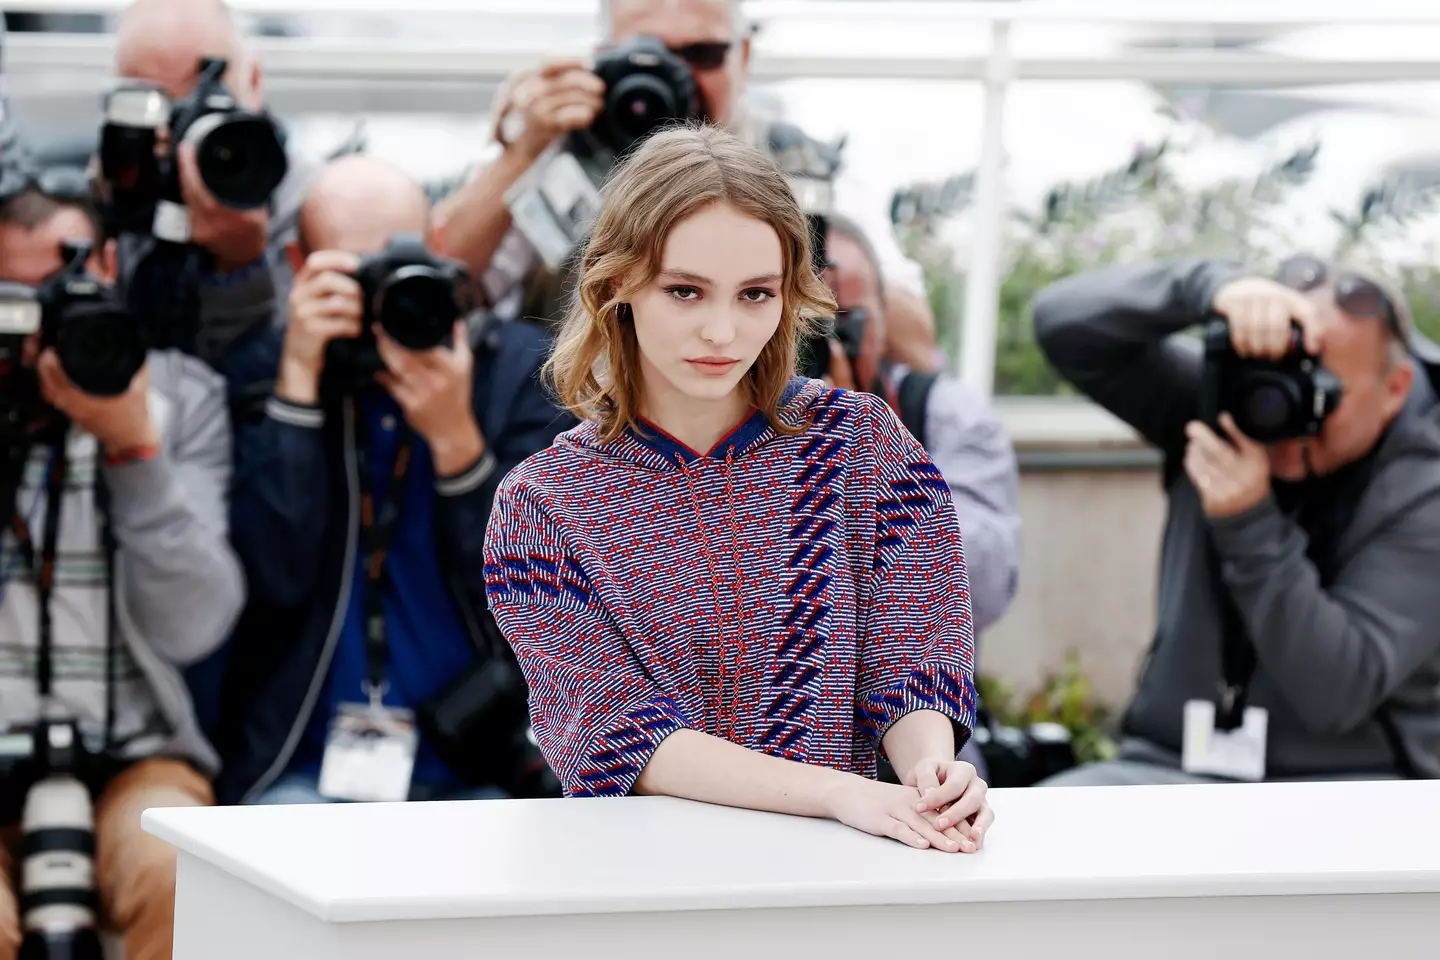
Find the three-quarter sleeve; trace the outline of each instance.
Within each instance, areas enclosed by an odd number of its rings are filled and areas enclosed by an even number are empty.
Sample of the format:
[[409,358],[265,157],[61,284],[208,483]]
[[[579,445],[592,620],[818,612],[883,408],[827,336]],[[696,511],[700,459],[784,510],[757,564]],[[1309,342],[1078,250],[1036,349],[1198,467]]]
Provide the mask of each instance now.
[[565,545],[561,530],[544,512],[535,495],[520,483],[507,482],[498,491],[487,531],[484,568],[487,601],[527,680],[532,727],[543,755],[560,780],[567,796],[620,796],[628,794],[658,746],[669,734],[691,725],[677,703],[660,690],[606,609],[577,555]]
[[957,751],[973,729],[976,695],[973,679],[974,635],[969,591],[960,531],[948,484],[922,447],[908,433],[887,406],[869,402],[875,462],[874,537],[871,569],[865,573],[856,704],[857,726],[878,748],[888,728],[910,712],[929,709],[943,713],[957,725]]

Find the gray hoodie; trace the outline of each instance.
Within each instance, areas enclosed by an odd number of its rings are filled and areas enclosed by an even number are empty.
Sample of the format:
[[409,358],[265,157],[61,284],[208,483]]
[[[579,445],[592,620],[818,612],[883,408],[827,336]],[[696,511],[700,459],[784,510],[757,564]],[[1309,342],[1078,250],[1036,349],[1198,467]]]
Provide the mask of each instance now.
[[1307,554],[1307,535],[1270,497],[1245,514],[1207,521],[1195,490],[1180,468],[1186,422],[1198,416],[1202,362],[1198,341],[1174,336],[1205,319],[1217,288],[1244,272],[1234,265],[1202,261],[1114,267],[1062,280],[1041,292],[1034,304],[1037,339],[1056,369],[1091,398],[1124,420],[1166,455],[1169,508],[1163,539],[1155,637],[1126,718],[1126,733],[1179,754],[1184,704],[1191,699],[1215,700],[1222,673],[1220,598],[1207,557],[1207,532],[1219,554],[1222,582],[1233,598],[1258,661],[1248,703],[1269,709],[1268,777],[1319,777],[1361,774],[1393,775],[1402,764],[1378,716],[1388,712],[1407,760],[1422,776],[1440,776],[1440,592],[1435,589],[1440,563],[1440,434],[1430,385],[1419,371],[1412,401],[1374,450],[1371,474],[1334,546],[1328,587]]

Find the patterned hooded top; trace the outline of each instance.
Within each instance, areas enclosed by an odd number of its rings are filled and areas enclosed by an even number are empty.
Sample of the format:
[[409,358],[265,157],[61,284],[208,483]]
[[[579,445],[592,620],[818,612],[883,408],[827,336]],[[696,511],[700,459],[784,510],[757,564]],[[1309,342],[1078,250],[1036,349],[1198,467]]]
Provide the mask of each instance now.
[[974,716],[973,631],[960,532],[948,487],[927,454],[880,399],[796,377],[781,400],[780,417],[804,432],[785,436],[757,410],[706,454],[697,453],[646,422],[603,445],[593,424],[583,422],[510,472],[498,491],[486,539],[487,600],[527,679],[533,728],[541,750],[570,796],[626,795],[664,737],[688,727],[779,757],[874,777],[883,734],[901,717],[920,708],[944,712],[967,738]]

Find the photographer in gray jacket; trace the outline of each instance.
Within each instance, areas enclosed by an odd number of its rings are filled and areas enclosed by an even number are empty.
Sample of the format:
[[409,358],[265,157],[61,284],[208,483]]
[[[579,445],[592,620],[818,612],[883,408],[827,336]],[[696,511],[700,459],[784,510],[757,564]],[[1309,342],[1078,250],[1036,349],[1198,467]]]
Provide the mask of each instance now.
[[[1175,783],[1220,780],[1375,778],[1440,775],[1440,597],[1433,586],[1440,563],[1440,438],[1432,386],[1411,355],[1411,320],[1406,302],[1370,273],[1296,256],[1271,280],[1224,262],[1190,261],[1114,267],[1068,278],[1042,291],[1034,305],[1036,337],[1052,364],[1084,393],[1128,423],[1164,454],[1169,511],[1162,545],[1156,633],[1124,721],[1120,758],[1053,777],[1049,785]],[[1207,323],[1204,340],[1179,335]]]
[[[77,200],[46,195],[44,176],[0,202],[0,298],[12,323],[35,305],[35,290],[44,304],[40,330],[25,336],[10,326],[0,338],[0,421],[0,505],[5,525],[0,544],[0,732],[33,734],[4,738],[0,770],[0,827],[12,824],[45,762],[10,752],[16,740],[36,739],[51,725],[71,730],[68,742],[84,745],[73,771],[94,798],[95,880],[103,912],[124,932],[129,960],[157,960],[171,956],[175,869],[174,848],[140,830],[140,813],[147,807],[209,805],[219,757],[200,731],[180,670],[218,648],[240,609],[245,583],[229,543],[226,505],[231,463],[231,434],[224,384],[199,360],[172,352],[126,351],[126,326],[102,291],[114,275],[113,245],[97,247],[97,217]],[[0,844],[0,957],[18,945],[22,926],[8,869],[12,853]],[[85,263],[78,247],[66,268],[61,241],[84,241],[94,252]]]

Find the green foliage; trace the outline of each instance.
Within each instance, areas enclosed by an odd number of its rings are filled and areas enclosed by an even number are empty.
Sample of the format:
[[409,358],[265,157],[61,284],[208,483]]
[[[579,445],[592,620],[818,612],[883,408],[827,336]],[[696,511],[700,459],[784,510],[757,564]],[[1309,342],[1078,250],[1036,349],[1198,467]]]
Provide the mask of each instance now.
[[1107,732],[1110,715],[1107,709],[1093,697],[1088,680],[1081,669],[1078,655],[1072,652],[1067,657],[1061,670],[1048,676],[1040,687],[1017,704],[1015,692],[1008,683],[996,677],[981,675],[977,682],[982,702],[1002,724],[1023,728],[1035,723],[1047,722],[1060,724],[1070,732],[1079,763],[1088,763],[1114,759],[1117,745]]
[[[1294,249],[1278,215],[1283,202],[1312,176],[1320,146],[1310,145],[1278,160],[1254,178],[1230,177],[1198,188],[1185,184],[1174,169],[1184,152],[1170,140],[1139,148],[1122,166],[1087,181],[1061,183],[1048,190],[1036,210],[1012,210],[1005,230],[1005,278],[1000,292],[995,391],[1007,395],[1050,395],[1070,392],[1040,353],[1034,341],[1029,305],[1037,292],[1060,278],[1114,262],[1144,258],[1227,257],[1255,264],[1258,270],[1273,265],[1279,257],[1270,251]],[[959,348],[954,338],[963,312],[963,264],[953,246],[939,238],[941,228],[971,201],[974,178],[967,175],[936,185],[916,185],[899,192],[892,207],[906,251],[924,265],[943,348],[953,353]]]

